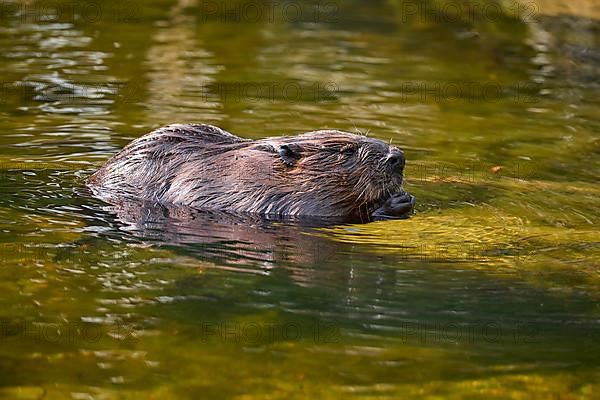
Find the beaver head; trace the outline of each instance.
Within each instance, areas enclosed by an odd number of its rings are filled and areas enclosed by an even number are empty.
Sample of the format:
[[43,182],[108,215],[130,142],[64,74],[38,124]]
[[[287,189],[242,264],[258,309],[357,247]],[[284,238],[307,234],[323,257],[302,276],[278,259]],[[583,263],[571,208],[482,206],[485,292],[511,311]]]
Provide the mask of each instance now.
[[89,184],[103,199],[130,197],[151,200],[166,204],[188,205],[195,208],[257,213],[281,216],[367,216],[393,196],[401,193],[405,159],[402,151],[380,140],[337,130],[321,130],[288,137],[273,137],[254,141],[240,138],[209,125],[176,125],[157,130],[133,142],[89,179]]

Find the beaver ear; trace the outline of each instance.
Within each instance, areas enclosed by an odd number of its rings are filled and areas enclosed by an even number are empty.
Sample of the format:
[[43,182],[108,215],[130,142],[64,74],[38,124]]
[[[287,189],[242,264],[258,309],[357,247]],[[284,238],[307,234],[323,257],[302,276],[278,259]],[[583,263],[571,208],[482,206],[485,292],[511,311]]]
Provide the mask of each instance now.
[[283,162],[288,166],[292,166],[299,160],[301,156],[300,147],[296,145],[292,144],[286,144],[279,146],[278,151],[277,151]]

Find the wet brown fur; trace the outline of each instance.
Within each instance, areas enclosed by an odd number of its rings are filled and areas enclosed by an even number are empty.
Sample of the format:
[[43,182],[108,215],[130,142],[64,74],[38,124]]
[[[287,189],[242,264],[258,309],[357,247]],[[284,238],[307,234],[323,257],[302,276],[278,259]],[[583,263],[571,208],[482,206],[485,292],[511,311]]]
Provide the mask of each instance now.
[[156,130],[133,141],[88,179],[88,185],[98,197],[110,203],[121,203],[129,199],[150,201],[165,205],[184,205],[199,209],[255,213],[280,216],[367,216],[389,198],[402,191],[402,174],[390,170],[385,161],[393,147],[380,140],[337,130],[325,130],[305,133],[297,136],[267,138],[254,141],[240,138],[212,125],[171,125]]

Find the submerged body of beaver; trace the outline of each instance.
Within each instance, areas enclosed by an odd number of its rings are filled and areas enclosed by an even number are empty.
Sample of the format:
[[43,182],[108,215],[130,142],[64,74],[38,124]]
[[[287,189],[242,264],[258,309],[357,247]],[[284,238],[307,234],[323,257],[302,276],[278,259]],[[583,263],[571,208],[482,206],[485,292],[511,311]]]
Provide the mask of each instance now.
[[254,141],[238,137],[212,125],[171,125],[156,130],[133,141],[88,179],[88,185],[98,197],[112,204],[121,204],[129,200],[144,200],[166,205],[183,205],[202,210],[217,210],[278,216],[358,217],[362,219],[401,218],[411,214],[415,199],[402,189],[404,154],[398,149],[379,140],[336,130],[315,131],[296,136],[268,138]]

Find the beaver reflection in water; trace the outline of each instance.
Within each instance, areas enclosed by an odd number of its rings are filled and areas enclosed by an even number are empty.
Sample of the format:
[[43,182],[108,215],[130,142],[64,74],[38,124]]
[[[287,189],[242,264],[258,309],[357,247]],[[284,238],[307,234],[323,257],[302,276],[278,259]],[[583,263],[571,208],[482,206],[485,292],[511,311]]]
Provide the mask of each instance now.
[[133,141],[88,179],[87,183],[97,197],[112,204],[143,200],[165,205],[180,205],[202,210],[217,210],[238,213],[251,213],[279,217],[344,217],[365,220],[408,217],[414,207],[415,199],[402,188],[405,159],[402,151],[379,140],[337,130],[321,130],[288,137],[273,137],[253,141],[241,138],[212,125],[171,125],[151,132]]

